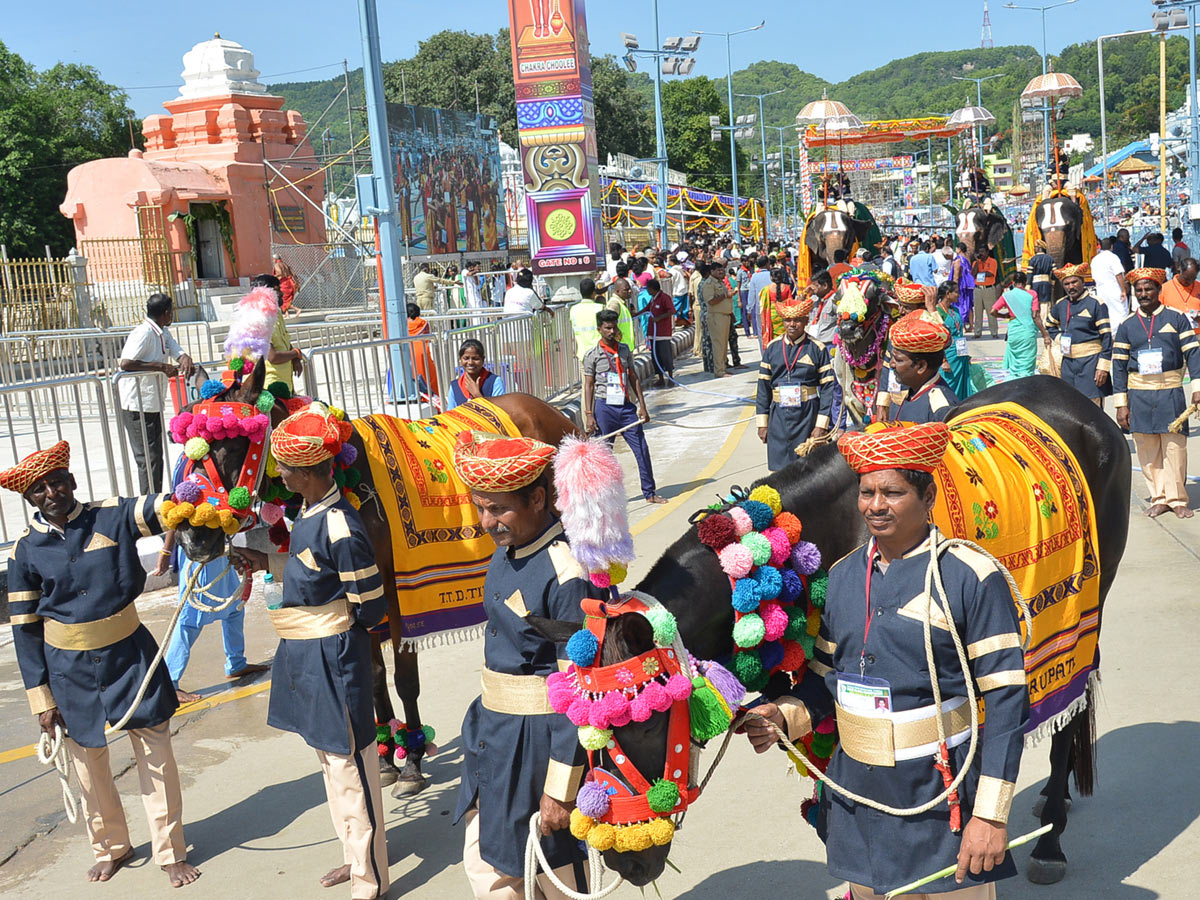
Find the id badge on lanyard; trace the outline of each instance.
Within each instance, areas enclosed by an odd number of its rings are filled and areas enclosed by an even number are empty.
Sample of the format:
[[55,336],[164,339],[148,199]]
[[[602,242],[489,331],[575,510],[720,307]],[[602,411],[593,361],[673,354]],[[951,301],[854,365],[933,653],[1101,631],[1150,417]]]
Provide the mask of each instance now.
[[955,338],[955,351],[957,356],[961,358],[968,356],[968,348],[966,336],[960,336]]
[[899,381],[898,377],[893,369],[888,369],[888,384],[887,393],[894,394],[902,393],[904,389]]
[[803,399],[802,386],[798,385],[783,385],[779,386],[780,406],[791,408],[803,405]]
[[1160,348],[1140,349],[1137,354],[1139,373],[1143,375],[1155,375],[1163,373],[1163,350]]
[[1060,335],[1059,341],[1061,354],[1065,357],[1069,356],[1072,344],[1072,337],[1065,335]]
[[605,401],[607,405],[614,406],[623,406],[625,403],[625,391],[618,372],[607,372],[608,382],[606,386]]
[[865,676],[837,672],[837,702],[840,707],[851,713],[866,716],[880,716],[892,712],[892,704],[890,684],[887,680]]

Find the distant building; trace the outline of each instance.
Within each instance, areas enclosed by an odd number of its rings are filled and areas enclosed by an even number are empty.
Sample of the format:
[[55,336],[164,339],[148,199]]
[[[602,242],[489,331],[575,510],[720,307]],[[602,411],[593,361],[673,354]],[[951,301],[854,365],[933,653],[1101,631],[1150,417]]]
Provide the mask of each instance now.
[[1063,148],[1067,154],[1084,153],[1090,153],[1094,148],[1096,144],[1089,133],[1074,133],[1071,138],[1063,142]]
[[983,159],[983,168],[994,190],[1001,191],[1007,191],[1012,188],[1015,182],[1013,161],[1009,158],[1001,158],[993,154],[984,154]]

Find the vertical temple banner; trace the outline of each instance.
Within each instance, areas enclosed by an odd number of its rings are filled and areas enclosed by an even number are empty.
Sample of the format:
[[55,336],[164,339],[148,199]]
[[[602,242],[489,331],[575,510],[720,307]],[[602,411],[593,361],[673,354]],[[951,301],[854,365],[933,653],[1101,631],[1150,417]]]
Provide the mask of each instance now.
[[601,211],[589,45],[583,0],[509,0],[510,27],[520,152],[525,182],[531,265],[536,273],[547,274],[593,271],[598,265]]
[[801,140],[799,144],[799,152],[798,156],[801,187],[801,199],[802,209],[806,215],[813,209],[812,184],[811,179],[812,172],[806,144]]

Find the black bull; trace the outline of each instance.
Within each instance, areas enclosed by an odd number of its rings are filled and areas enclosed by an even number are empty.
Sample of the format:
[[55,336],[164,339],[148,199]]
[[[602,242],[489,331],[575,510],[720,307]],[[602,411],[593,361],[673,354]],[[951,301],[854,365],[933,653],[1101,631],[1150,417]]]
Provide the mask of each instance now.
[[[1100,601],[1103,606],[1125,548],[1128,526],[1131,471],[1127,446],[1115,424],[1077,392],[1056,378],[1036,376],[990,387],[956,409],[963,412],[987,404],[1011,401],[1030,409],[1060,435],[1081,466],[1095,503],[1101,576]],[[731,589],[715,554],[699,541],[694,526],[664,553],[637,588],[656,597],[677,616],[681,637],[695,658],[726,659],[733,653]],[[817,544],[824,560],[838,560],[866,540],[867,533],[856,503],[857,479],[834,446],[826,445],[760,482],[780,490],[783,506],[803,521],[805,539]],[[1093,778],[1093,720],[1089,711],[1078,715],[1051,740],[1051,774],[1043,792],[1042,822],[1055,827],[1036,844],[1029,872],[1031,880],[1048,883],[1064,877],[1067,863],[1059,839],[1067,824],[1068,776],[1074,770],[1079,791],[1090,794]],[[663,772],[666,750],[666,715],[660,714],[643,723],[615,729],[622,748],[641,773]],[[636,853],[606,852],[605,863],[635,884],[646,884],[662,872],[670,845]],[[614,620],[602,662],[609,664],[650,649],[648,629],[638,629],[638,616],[623,616]],[[580,625],[543,621],[539,624],[547,634],[564,641]],[[779,695],[784,685],[774,681],[764,693]]]

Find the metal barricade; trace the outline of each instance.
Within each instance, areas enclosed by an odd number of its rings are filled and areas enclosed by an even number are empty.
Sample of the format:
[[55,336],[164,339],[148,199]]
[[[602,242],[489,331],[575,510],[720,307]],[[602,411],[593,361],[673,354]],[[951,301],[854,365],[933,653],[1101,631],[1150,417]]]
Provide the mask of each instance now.
[[[72,451],[71,471],[78,481],[81,499],[102,499],[121,493],[114,453],[114,420],[107,402],[107,392],[102,379],[88,374],[40,382],[0,386],[0,469],[11,467],[30,453],[47,447],[60,440],[68,440]],[[27,526],[31,509],[21,497],[11,492],[0,492],[0,551],[9,548]],[[50,429],[31,412],[42,409],[53,410]],[[90,408],[98,410],[98,415],[90,416],[85,411]]]
[[[382,338],[344,346],[319,348],[309,352],[302,378],[306,394],[342,409],[352,418],[378,413],[404,418],[420,418],[434,410],[432,399],[441,383],[439,370],[434,360],[437,339],[432,335],[414,337]],[[407,381],[399,373],[412,372],[412,379]]]
[[[118,371],[111,379],[114,402],[113,417],[119,425],[117,447],[124,495],[129,496],[161,492],[169,486],[175,462],[183,448],[170,443],[168,425],[171,417],[194,399],[181,385],[181,379],[168,377],[161,372],[132,372]],[[133,444],[140,441],[146,463],[148,487],[144,491],[137,456]],[[155,484],[152,461],[156,452],[162,460],[161,478]],[[126,392],[132,409],[126,409],[122,399],[121,384],[133,384],[135,389]],[[146,381],[153,382],[152,390],[147,390]]]

